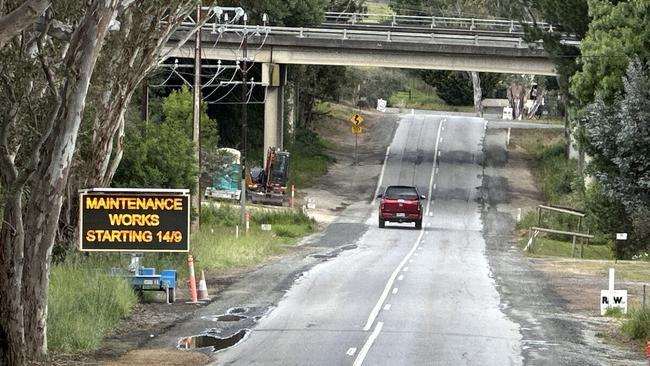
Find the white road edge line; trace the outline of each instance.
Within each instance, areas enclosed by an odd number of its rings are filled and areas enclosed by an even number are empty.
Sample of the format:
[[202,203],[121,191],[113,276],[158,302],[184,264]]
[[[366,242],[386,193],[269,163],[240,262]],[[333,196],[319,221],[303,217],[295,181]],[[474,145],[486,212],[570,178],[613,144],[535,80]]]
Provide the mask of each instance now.
[[437,133],[436,142],[434,152],[434,156],[432,168],[432,173],[430,178],[428,195],[427,200],[428,198],[426,211],[430,213],[430,208],[432,196],[432,191],[433,183],[436,172],[437,159],[439,151],[438,152],[441,131],[443,123],[444,122],[440,122],[439,127]]
[[372,345],[380,333],[383,326],[383,322],[378,322],[375,328],[362,348],[354,361],[353,366],[358,366],[362,365],[365,358]]
[[375,204],[376,198],[379,193],[379,189],[381,188],[381,184],[383,183],[383,178],[385,171],[387,160],[389,156],[390,150],[390,146],[388,146],[386,150],[386,153],[384,159],[383,165],[381,170],[380,175],[375,193],[373,197],[372,204],[373,205]]
[[354,355],[356,352],[357,348],[355,347],[350,347],[346,353],[346,355],[350,356],[354,356]]
[[387,297],[389,292],[391,289],[398,274],[402,268],[416,250],[420,240],[424,234],[424,231],[420,231],[420,234],[418,238],[415,242],[412,248],[399,264],[395,270],[394,270],[385,286],[384,290],[381,295],[372,311],[369,316],[366,324],[362,330],[367,331],[371,328],[381,309],[383,304]]

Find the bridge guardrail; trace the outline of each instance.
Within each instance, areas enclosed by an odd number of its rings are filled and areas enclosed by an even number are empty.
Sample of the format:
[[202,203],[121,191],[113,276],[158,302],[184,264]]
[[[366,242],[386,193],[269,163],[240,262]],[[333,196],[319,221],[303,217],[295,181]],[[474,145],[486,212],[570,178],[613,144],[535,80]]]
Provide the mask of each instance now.
[[[226,27],[214,26],[210,24],[205,24],[202,29],[214,34],[225,33],[242,34],[246,32],[263,36],[286,36],[300,38],[342,40],[379,41],[390,42],[456,44],[515,48],[526,48],[532,46],[536,48],[541,48],[541,42],[527,43],[518,35],[507,35],[501,36],[473,34],[475,35],[426,32],[381,31],[332,28],[333,29],[303,27],[299,28],[291,27],[230,25]],[[185,29],[194,26],[194,22],[186,22],[182,24],[181,29]]]
[[433,16],[421,16],[376,14],[368,13],[330,12],[325,12],[325,18],[324,25],[380,25],[393,27],[410,26],[433,29],[438,28],[473,30],[483,30],[510,33],[524,33],[524,28],[522,24],[530,26],[536,26],[547,32],[555,32],[554,25],[544,22],[533,23],[531,22],[522,22],[505,19],[490,19],[455,17]]

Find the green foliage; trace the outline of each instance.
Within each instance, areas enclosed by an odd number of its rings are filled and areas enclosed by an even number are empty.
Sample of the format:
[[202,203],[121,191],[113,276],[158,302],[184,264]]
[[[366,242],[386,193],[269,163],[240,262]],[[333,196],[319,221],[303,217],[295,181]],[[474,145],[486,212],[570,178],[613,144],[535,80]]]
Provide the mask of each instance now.
[[196,164],[193,154],[193,144],[183,131],[170,124],[165,123],[145,126],[142,122],[128,128],[123,160],[120,165],[113,180],[113,184],[118,187],[182,188],[192,187],[197,173]]
[[[650,149],[650,86],[640,61],[633,61],[628,67],[627,76],[623,81],[625,93],[611,104],[599,95],[595,102],[588,106],[582,120],[584,131],[582,144],[586,151],[593,159],[587,169],[596,179],[600,185],[601,192],[594,191],[593,202],[599,208],[603,207],[613,209],[618,216],[607,214],[601,219],[601,226],[608,229],[631,229],[633,234],[625,244],[627,248],[617,255],[628,256],[636,251],[645,249],[650,239],[650,159],[646,154]],[[607,199],[598,196],[603,194]]]
[[613,308],[608,308],[605,313],[605,317],[620,318],[624,317],[623,310],[622,308],[616,307],[611,307]]
[[295,133],[295,137],[293,142],[289,144],[288,150],[291,154],[289,166],[289,185],[294,185],[298,188],[303,188],[309,186],[313,179],[326,174],[331,159],[326,152],[326,145],[315,132],[305,129],[297,129]]
[[422,72],[423,80],[428,84],[436,88],[437,95],[448,104],[454,106],[469,105],[473,105],[473,91],[471,78],[467,72],[444,71],[438,70],[427,70]]
[[50,275],[47,333],[49,349],[61,352],[71,352],[91,350],[97,348],[101,340],[111,332],[120,320],[128,314],[138,299],[125,279],[108,276],[108,268],[97,269],[89,265],[61,264],[53,268]]
[[[193,113],[193,98],[192,94],[187,86],[183,85],[180,90],[173,90],[162,102],[163,122],[177,129],[182,130],[188,138],[192,139]],[[216,121],[210,118],[207,114],[207,105],[201,102],[200,115],[200,145],[210,147],[216,147],[218,139],[217,126]]]
[[407,80],[404,72],[400,70],[394,70],[374,68],[370,68],[348,67],[345,74],[343,95],[353,99],[357,98],[366,101],[367,106],[372,107],[376,106],[376,102],[379,98],[386,99],[396,91],[405,89]]
[[650,38],[650,3],[645,0],[637,0],[613,2],[602,0],[589,0],[589,13],[592,18],[589,29],[581,43],[581,56],[582,71],[578,72],[571,80],[571,93],[584,105],[594,100],[594,96],[598,93],[606,102],[612,102],[618,92],[624,88],[622,80],[629,62],[635,57],[639,57],[644,63],[650,60],[650,49],[646,41]]
[[[445,71],[435,70],[424,70],[419,73],[423,80],[428,84],[436,88],[436,92],[440,98],[450,105],[455,106],[460,106],[473,105],[473,98],[474,92],[471,78],[468,72]],[[483,94],[486,95],[496,87],[500,78],[500,74],[480,73],[481,87]]]
[[[187,87],[183,86],[180,90],[173,91],[170,95],[162,100],[162,120],[149,123],[136,122],[126,128],[124,156],[113,182],[114,186],[125,187],[192,188],[194,180],[198,173],[194,156],[194,146],[192,142],[192,95]],[[208,117],[206,104],[202,104],[200,119],[202,160],[209,162],[217,162],[215,158],[218,138],[216,121]],[[204,165],[202,169],[205,176],[211,167]]]
[[629,315],[629,319],[622,324],[621,331],[629,337],[633,339],[642,340],[646,340],[650,339],[650,308],[644,308],[631,311]]
[[574,206],[578,205],[580,201],[576,196],[582,193],[581,177],[577,176],[577,163],[573,160],[567,159],[564,154],[564,144],[560,135],[556,135],[552,137],[545,135],[545,132],[530,132],[519,142],[522,146],[532,157],[532,163],[533,167],[532,172],[544,196],[545,201],[552,204],[556,204],[568,206]]

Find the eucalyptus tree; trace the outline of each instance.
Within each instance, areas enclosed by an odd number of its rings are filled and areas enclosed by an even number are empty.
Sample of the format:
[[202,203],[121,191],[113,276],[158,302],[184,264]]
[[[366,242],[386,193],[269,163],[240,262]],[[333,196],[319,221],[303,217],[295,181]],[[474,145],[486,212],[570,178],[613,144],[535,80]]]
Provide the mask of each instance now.
[[[0,183],[2,187],[2,223],[0,227],[0,364],[23,365],[29,361],[42,359],[47,354],[47,303],[51,257],[62,205],[76,152],[83,120],[88,113],[89,94],[97,95],[102,103],[93,104],[100,116],[86,132],[91,133],[97,146],[109,146],[123,116],[122,104],[133,92],[135,85],[158,59],[154,55],[174,27],[197,3],[193,0],[162,1],[104,0],[85,1],[63,0],[57,2],[0,0],[0,58],[0,96]],[[98,65],[102,65],[115,81],[104,85],[95,72]],[[103,48],[110,43],[112,52]],[[109,166],[101,159],[101,166]]]

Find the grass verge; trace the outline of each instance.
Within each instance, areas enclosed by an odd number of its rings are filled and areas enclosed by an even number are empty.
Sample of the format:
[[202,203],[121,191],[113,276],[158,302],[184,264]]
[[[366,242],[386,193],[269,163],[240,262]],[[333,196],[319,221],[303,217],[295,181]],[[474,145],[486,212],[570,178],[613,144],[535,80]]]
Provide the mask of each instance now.
[[632,310],[628,316],[628,319],[622,324],[621,328],[622,332],[632,339],[639,340],[646,340],[650,339],[650,308],[646,307],[645,309],[638,309]]
[[73,264],[68,263],[54,266],[50,275],[49,303],[47,336],[48,340],[48,348],[57,351],[66,352],[85,351],[97,348],[101,339],[113,329],[120,319],[127,315],[132,307],[137,302],[137,297],[125,280],[109,276],[108,271],[99,270],[82,264]]
[[[570,258],[572,255],[572,242],[568,241],[551,239],[538,237],[536,240],[534,249],[528,254],[532,256],[544,256],[565,257]],[[583,245],[583,259],[600,259],[605,260],[613,258],[610,248],[606,245],[598,243],[598,244]],[[581,247],[578,239],[576,242],[575,258],[580,258]],[[518,243],[521,250],[527,245],[528,238],[521,238]]]
[[[128,315],[138,298],[124,279],[109,276],[111,267],[126,268],[130,258],[129,254],[109,253],[91,253],[87,256],[82,254],[70,255],[65,262],[54,266],[52,270],[49,293],[48,340],[50,350],[61,352],[78,352],[96,349],[101,339],[111,333],[120,320]],[[296,243],[299,238],[315,230],[317,226],[315,222],[298,211],[251,210],[251,230],[249,234],[235,238],[235,226],[238,222],[238,210],[228,205],[216,207],[210,205],[202,208],[201,214],[202,224],[200,232],[193,234],[189,253],[194,256],[197,270],[226,270],[256,265],[275,255],[283,253],[288,245]],[[181,284],[187,278],[186,253],[149,253],[144,255],[144,266],[156,268],[158,272],[163,269],[177,269]],[[261,231],[261,223],[272,225],[273,231]]]

